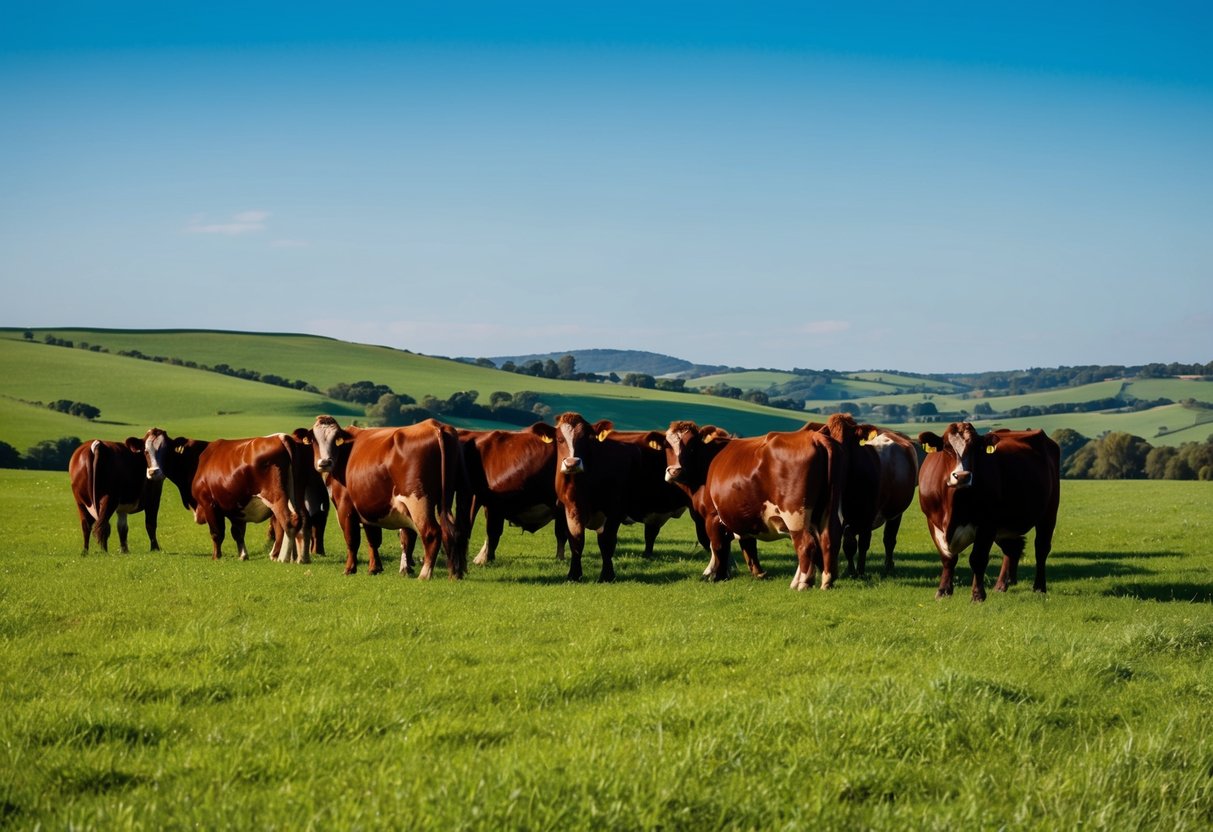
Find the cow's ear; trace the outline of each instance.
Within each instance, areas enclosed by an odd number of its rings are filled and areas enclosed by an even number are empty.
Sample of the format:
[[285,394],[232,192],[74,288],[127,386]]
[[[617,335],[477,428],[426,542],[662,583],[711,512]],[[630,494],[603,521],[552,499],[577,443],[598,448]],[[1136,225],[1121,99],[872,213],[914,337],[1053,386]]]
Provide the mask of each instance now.
[[533,424],[529,427],[530,432],[538,436],[545,444],[553,444],[557,435],[554,427],[544,422],[540,421]]
[[613,423],[609,420],[601,420],[593,425],[592,429],[595,435],[600,442],[605,440],[614,429]]
[[988,434],[984,437],[985,443],[985,454],[993,454],[997,445],[999,440],[999,436],[995,434]]
[[858,440],[858,444],[862,446],[875,439],[878,435],[878,429],[871,425],[856,425],[856,436]]
[[312,445],[312,433],[310,430],[299,428],[294,431],[293,435],[296,440],[305,445]]
[[135,437],[128,437],[123,444],[132,452],[143,454],[145,448],[143,440]]
[[924,451],[929,454],[942,448],[942,440],[937,434],[928,431],[919,434],[918,440]]
[[664,434],[658,431],[650,431],[646,437],[646,444],[654,450],[664,450],[665,444],[665,439]]

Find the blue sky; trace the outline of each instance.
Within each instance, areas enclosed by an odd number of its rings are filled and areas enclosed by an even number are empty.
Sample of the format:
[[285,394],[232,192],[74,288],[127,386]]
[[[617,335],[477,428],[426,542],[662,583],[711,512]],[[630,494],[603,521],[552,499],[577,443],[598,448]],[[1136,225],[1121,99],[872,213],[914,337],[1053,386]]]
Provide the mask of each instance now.
[[444,355],[484,356],[596,347],[653,349],[700,362],[751,366],[958,371],[1080,364],[1209,361],[1213,352],[1213,6],[1203,3],[665,3],[205,4],[43,2],[0,6],[0,326],[214,327],[308,332]]

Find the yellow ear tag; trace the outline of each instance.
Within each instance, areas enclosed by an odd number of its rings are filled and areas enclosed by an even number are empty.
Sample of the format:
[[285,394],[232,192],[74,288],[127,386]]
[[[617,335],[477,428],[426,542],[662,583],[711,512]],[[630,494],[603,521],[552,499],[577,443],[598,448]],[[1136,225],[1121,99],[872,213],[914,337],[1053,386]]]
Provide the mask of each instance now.
[[923,446],[924,452],[928,454],[933,453],[935,449],[930,445],[924,443]]
[[312,445],[310,437],[304,437],[302,441],[303,444],[308,446]]
[[655,440],[651,440],[648,442],[648,446],[655,450],[660,450],[662,447],[661,443],[660,443]]
[[866,441],[872,441],[877,438],[878,434],[878,430],[872,430],[869,434]]
[[608,437],[611,432],[610,430],[605,430],[600,432],[597,437],[600,442],[604,441]]
[[541,435],[540,437],[542,441],[546,444],[551,444],[555,441],[551,436]]
[[184,451],[184,446],[178,446],[174,448],[174,452],[178,454],[182,454]]
[[341,446],[346,443],[345,442],[345,438],[339,437],[335,440],[335,445],[337,446]]
[[985,452],[987,454],[993,454],[995,451],[995,445],[987,445]]

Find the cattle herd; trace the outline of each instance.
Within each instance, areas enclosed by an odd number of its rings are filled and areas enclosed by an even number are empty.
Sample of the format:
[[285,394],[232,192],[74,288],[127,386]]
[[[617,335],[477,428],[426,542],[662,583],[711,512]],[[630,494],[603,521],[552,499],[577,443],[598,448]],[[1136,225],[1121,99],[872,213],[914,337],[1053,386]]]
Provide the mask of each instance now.
[[1045,592],[1045,568],[1059,502],[1059,448],[1044,432],[1000,430],[981,435],[969,423],[950,424],[941,436],[924,431],[916,443],[898,432],[860,423],[841,413],[796,430],[740,439],[717,427],[676,420],[666,431],[616,431],[610,421],[591,423],[575,412],[519,430],[461,430],[432,419],[402,428],[343,428],[330,416],[319,416],[311,428],[251,439],[205,441],[171,436],[157,427],[123,442],[87,441],[74,452],[69,471],[87,553],[91,535],[106,550],[115,513],[122,552],[127,552],[127,515],[143,511],[152,550],[157,550],[156,524],[164,479],[173,482],[197,523],[209,526],[214,558],[220,558],[227,523],[241,559],[247,559],[246,524],[270,520],[271,559],[308,563],[312,554],[322,554],[326,516],[335,511],[347,546],[346,574],[354,573],[364,531],[371,574],[380,572],[383,529],[397,530],[401,546],[401,573],[411,573],[417,538],[424,549],[419,578],[429,578],[441,548],[452,579],[466,573],[469,536],[478,513],[483,512],[486,538],[474,563],[493,561],[506,521],[532,533],[552,523],[558,560],[568,551],[568,580],[581,580],[586,531],[595,532],[601,557],[600,581],[612,581],[618,530],[625,523],[643,523],[646,556],[651,556],[658,531],[666,521],[690,510],[699,542],[711,555],[703,576],[713,581],[731,577],[731,542],[736,539],[752,576],[763,577],[756,542],[789,536],[796,552],[795,589],[834,584],[842,549],[850,573],[864,574],[873,530],[883,526],[884,570],[891,573],[898,529],[915,491],[943,565],[937,597],[951,595],[957,556],[970,547],[974,600],[986,599],[984,575],[994,543],[1004,555],[996,591],[1015,584],[1027,532],[1035,528],[1035,590]]

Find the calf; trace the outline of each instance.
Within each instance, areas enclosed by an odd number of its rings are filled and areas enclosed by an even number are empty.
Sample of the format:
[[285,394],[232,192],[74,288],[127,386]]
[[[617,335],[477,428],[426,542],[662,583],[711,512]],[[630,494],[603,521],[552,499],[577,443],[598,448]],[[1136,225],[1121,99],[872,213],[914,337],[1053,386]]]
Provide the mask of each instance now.
[[151,551],[158,551],[157,523],[163,483],[146,477],[147,468],[143,453],[143,443],[133,436],[123,443],[95,440],[81,444],[73,453],[69,463],[69,474],[73,495],[79,512],[83,541],[83,553],[88,553],[90,536],[94,535],[101,549],[108,552],[111,517],[116,514],[121,553],[128,553],[128,514],[143,512]]
[[[692,467],[703,472],[703,486],[695,488],[694,474],[685,468],[687,448],[674,424],[667,434],[669,469],[666,476],[675,482],[688,475],[687,486],[693,490],[694,507],[703,517],[712,552],[706,575],[715,581],[729,577],[731,538],[771,540],[784,536],[791,537],[799,562],[790,586],[801,591],[809,586],[816,564],[822,567],[821,589],[832,587],[837,568],[837,548],[841,533],[839,509],[846,478],[844,450],[830,435],[813,431],[773,432],[761,437],[729,440],[716,450],[705,470],[701,459]],[[755,556],[750,570],[761,572]]]
[[805,429],[824,431],[845,447],[847,462],[847,485],[842,498],[843,546],[850,574],[864,575],[873,530],[884,525],[885,574],[891,574],[894,564],[893,555],[903,514],[913,500],[918,470],[917,452],[908,437],[894,431],[884,430],[868,424],[857,424],[849,414],[839,413],[831,416],[825,424],[809,423]]
[[556,465],[555,445],[548,426],[538,423],[526,429],[517,431],[493,430],[458,430],[471,493],[470,514],[464,524],[470,529],[478,512],[483,508],[487,539],[473,562],[480,565],[493,561],[506,521],[528,532],[535,532],[554,520],[557,559],[562,560],[568,535],[563,509],[559,506],[554,485]]
[[931,432],[920,433],[919,442],[928,454],[920,467],[919,501],[943,565],[936,598],[952,595],[955,568],[959,554],[972,545],[969,561],[973,574],[972,600],[985,601],[984,576],[993,544],[997,543],[1004,556],[995,591],[1004,591],[1017,580],[1018,565],[1026,544],[1026,532],[1035,527],[1035,591],[1046,592],[1045,563],[1050,550],[1058,512],[1060,452],[1057,444],[1041,431],[998,430],[981,436],[968,422],[950,424],[941,437]]
[[[457,431],[449,426],[432,419],[408,427],[371,429],[341,428],[331,416],[320,416],[309,431],[296,433],[297,437],[312,444],[315,468],[343,487],[344,497],[333,502],[347,542],[346,575],[356,572],[359,524],[416,531],[424,548],[424,562],[418,578],[430,578],[439,547],[445,549],[450,577],[456,579],[465,575],[468,529],[462,519],[471,515],[468,510],[457,511],[456,503],[470,499]],[[376,546],[371,548],[368,570],[373,575],[383,571]]]
[[227,520],[241,560],[249,559],[244,537],[247,524],[261,522],[273,517],[279,532],[274,549],[284,561],[310,562],[306,547],[298,547],[297,539],[308,535],[307,520],[297,508],[295,458],[298,454],[291,438],[281,435],[243,439],[205,441],[170,437],[160,428],[152,428],[144,438],[147,477],[158,481],[167,478],[177,486],[185,506],[193,511],[197,523],[208,525],[213,545],[212,559],[220,558]]

